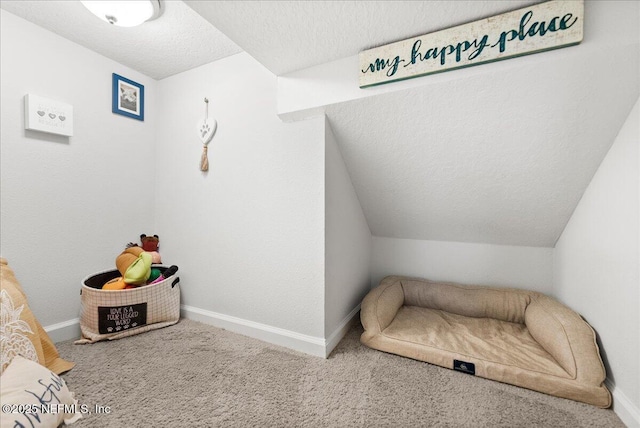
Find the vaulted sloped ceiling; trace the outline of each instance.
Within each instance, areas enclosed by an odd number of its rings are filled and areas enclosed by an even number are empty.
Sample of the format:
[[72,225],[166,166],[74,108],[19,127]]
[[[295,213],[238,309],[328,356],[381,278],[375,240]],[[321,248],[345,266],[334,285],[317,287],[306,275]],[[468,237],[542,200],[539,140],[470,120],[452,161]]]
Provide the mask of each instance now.
[[628,55],[628,46],[606,48],[609,57],[606,62],[592,59],[600,49],[555,51],[541,57],[486,67],[470,77],[377,96],[374,102],[367,98],[329,106],[327,112],[372,233],[376,236],[404,238],[550,247],[555,244],[588,184],[638,97],[640,80],[638,55]]

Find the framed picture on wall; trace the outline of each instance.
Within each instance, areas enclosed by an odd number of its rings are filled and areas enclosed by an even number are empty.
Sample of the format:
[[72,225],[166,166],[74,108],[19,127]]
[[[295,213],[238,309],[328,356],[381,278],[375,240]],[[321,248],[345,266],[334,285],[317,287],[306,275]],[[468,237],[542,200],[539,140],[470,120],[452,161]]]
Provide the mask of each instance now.
[[113,73],[112,78],[112,112],[142,121],[144,121],[144,86],[138,83],[117,74]]

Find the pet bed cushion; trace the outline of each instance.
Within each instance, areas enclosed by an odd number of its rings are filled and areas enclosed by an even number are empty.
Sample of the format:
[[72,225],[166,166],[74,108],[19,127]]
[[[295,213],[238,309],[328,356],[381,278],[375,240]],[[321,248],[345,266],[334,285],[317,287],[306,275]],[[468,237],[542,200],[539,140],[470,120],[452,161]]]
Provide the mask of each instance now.
[[372,348],[453,369],[462,369],[461,364],[465,364],[465,372],[561,397],[584,402],[605,408],[611,405],[611,395],[603,383],[606,375],[592,329],[578,314],[556,300],[537,292],[504,288],[493,288],[444,283],[412,278],[394,276],[383,279],[378,287],[370,291],[362,303],[361,320],[365,330],[360,342]]
[[1,365],[0,374],[4,371],[7,366],[16,355],[21,355],[28,359],[38,362],[57,374],[70,370],[75,364],[61,358],[54,344],[44,329],[35,317],[29,308],[26,295],[16,278],[13,271],[9,266],[6,259],[0,257],[0,300],[2,317],[0,321],[1,327],[0,337],[2,345]]
[[63,423],[69,424],[81,418],[80,407],[63,379],[38,363],[22,357],[18,355],[14,357],[0,378],[0,399],[2,406],[1,428],[10,427],[57,427]]
[[[569,376],[557,363],[549,353],[533,339],[523,324],[514,323],[488,318],[472,318],[437,310],[408,306],[400,308],[394,320],[384,333],[389,337],[406,341],[416,340],[418,342],[434,348],[453,350],[465,355],[482,355],[484,359],[505,365],[521,367],[527,370],[568,378]],[[426,324],[429,328],[425,329]]]

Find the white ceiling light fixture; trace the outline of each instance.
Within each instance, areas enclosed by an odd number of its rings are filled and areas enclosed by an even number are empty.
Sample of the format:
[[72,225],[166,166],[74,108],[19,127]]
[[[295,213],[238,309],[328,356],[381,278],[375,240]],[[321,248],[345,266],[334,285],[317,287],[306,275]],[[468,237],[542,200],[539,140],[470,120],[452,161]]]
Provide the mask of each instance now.
[[104,1],[90,0],[81,2],[84,6],[95,15],[104,21],[117,26],[126,27],[133,27],[157,18],[163,13],[163,6],[160,0],[144,0],[140,1],[134,0]]

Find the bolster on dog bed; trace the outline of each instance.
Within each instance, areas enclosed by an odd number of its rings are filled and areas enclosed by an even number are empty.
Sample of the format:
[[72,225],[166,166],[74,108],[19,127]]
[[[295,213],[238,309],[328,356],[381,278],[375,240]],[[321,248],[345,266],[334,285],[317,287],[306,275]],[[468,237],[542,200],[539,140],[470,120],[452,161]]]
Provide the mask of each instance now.
[[606,375],[593,330],[576,312],[548,296],[535,292],[523,290],[469,286],[396,276],[383,278],[379,286],[369,292],[362,303],[361,320],[365,330],[360,341],[371,348],[462,371],[482,377],[605,408],[611,406],[611,395],[603,383]]

